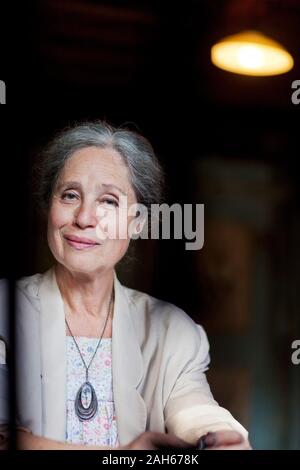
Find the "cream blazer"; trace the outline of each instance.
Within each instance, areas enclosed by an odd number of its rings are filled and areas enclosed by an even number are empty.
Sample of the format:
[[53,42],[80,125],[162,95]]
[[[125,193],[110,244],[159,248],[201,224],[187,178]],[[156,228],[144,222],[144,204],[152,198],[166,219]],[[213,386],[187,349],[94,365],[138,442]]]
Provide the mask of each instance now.
[[[180,309],[169,303],[163,302],[144,293],[124,287],[114,275],[115,301],[112,329],[112,359],[113,389],[120,445],[125,445],[146,430],[174,433],[186,441],[193,443],[206,432],[224,429],[236,429],[247,438],[247,432],[231,415],[228,411],[218,405],[212,395],[205,375],[209,362],[209,345],[204,330]],[[19,424],[29,429],[35,434],[65,442],[66,432],[66,334],[63,303],[53,268],[45,273],[23,278],[17,283],[17,313],[16,317],[17,333],[17,395]]]

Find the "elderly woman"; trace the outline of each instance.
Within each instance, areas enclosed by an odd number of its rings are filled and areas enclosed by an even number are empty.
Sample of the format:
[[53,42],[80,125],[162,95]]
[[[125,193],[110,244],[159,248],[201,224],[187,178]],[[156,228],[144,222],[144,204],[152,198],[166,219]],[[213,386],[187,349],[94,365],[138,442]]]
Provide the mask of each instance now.
[[209,362],[208,343],[204,330],[179,308],[120,284],[114,268],[125,255],[130,243],[129,226],[136,235],[142,230],[144,220],[128,209],[138,202],[149,208],[151,204],[159,202],[163,180],[161,168],[148,141],[137,133],[123,129],[116,129],[102,122],[87,122],[63,131],[53,139],[46,149],[41,170],[40,200],[48,216],[48,244],[56,262],[48,272],[20,279],[17,288],[17,356],[19,444],[21,448],[52,449],[70,448],[79,449],[151,449],[194,446],[203,435],[201,443],[209,448],[248,449],[249,445],[245,429],[223,408],[216,403],[210,391],[205,375]]

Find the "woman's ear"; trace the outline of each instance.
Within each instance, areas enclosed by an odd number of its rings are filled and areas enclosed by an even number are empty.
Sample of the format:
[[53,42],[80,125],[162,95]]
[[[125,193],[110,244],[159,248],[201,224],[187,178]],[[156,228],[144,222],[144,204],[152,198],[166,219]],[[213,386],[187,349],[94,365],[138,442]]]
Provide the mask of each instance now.
[[148,238],[148,212],[147,207],[142,204],[138,203],[132,205],[129,210],[128,214],[132,216],[132,219],[130,223],[128,232],[129,238],[133,239],[142,238]]
[[128,234],[129,238],[136,239],[140,237],[144,238],[142,234],[144,229],[148,231],[148,223],[146,223],[148,220],[148,211],[145,205],[139,203],[135,203],[130,206],[128,212],[128,216],[132,216],[132,219],[129,225]]
[[133,238],[138,238],[141,233],[143,230],[147,221],[147,216],[145,215],[141,215],[139,214],[131,221],[130,226],[130,237]]

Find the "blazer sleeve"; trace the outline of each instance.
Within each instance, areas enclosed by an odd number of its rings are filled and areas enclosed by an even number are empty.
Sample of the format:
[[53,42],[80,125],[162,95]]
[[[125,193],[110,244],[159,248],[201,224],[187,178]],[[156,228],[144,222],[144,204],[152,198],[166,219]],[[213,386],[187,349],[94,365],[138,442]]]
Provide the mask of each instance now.
[[229,411],[224,408],[220,407],[213,397],[205,374],[210,361],[209,352],[209,345],[205,331],[201,326],[194,323],[192,328],[190,324],[184,334],[180,335],[182,339],[177,342],[177,351],[180,351],[181,363],[180,369],[164,409],[165,425],[168,432],[176,435],[186,441],[195,444],[199,438],[208,432],[213,432],[221,430],[235,430],[239,432],[247,439],[249,434],[240,423],[233,418]]

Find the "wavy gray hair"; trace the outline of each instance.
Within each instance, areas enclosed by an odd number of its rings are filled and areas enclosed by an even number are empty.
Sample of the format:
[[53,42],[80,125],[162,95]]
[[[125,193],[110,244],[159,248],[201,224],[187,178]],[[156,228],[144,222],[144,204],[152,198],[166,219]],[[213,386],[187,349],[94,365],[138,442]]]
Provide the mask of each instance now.
[[151,145],[148,140],[137,132],[121,127],[117,128],[102,121],[94,121],[80,123],[59,132],[49,143],[42,153],[40,161],[37,166],[38,178],[38,187],[37,192],[42,210],[48,210],[56,183],[66,162],[77,150],[91,146],[113,149],[119,153],[128,167],[132,185],[138,202],[149,208],[152,203],[161,204],[164,185],[164,173]]

